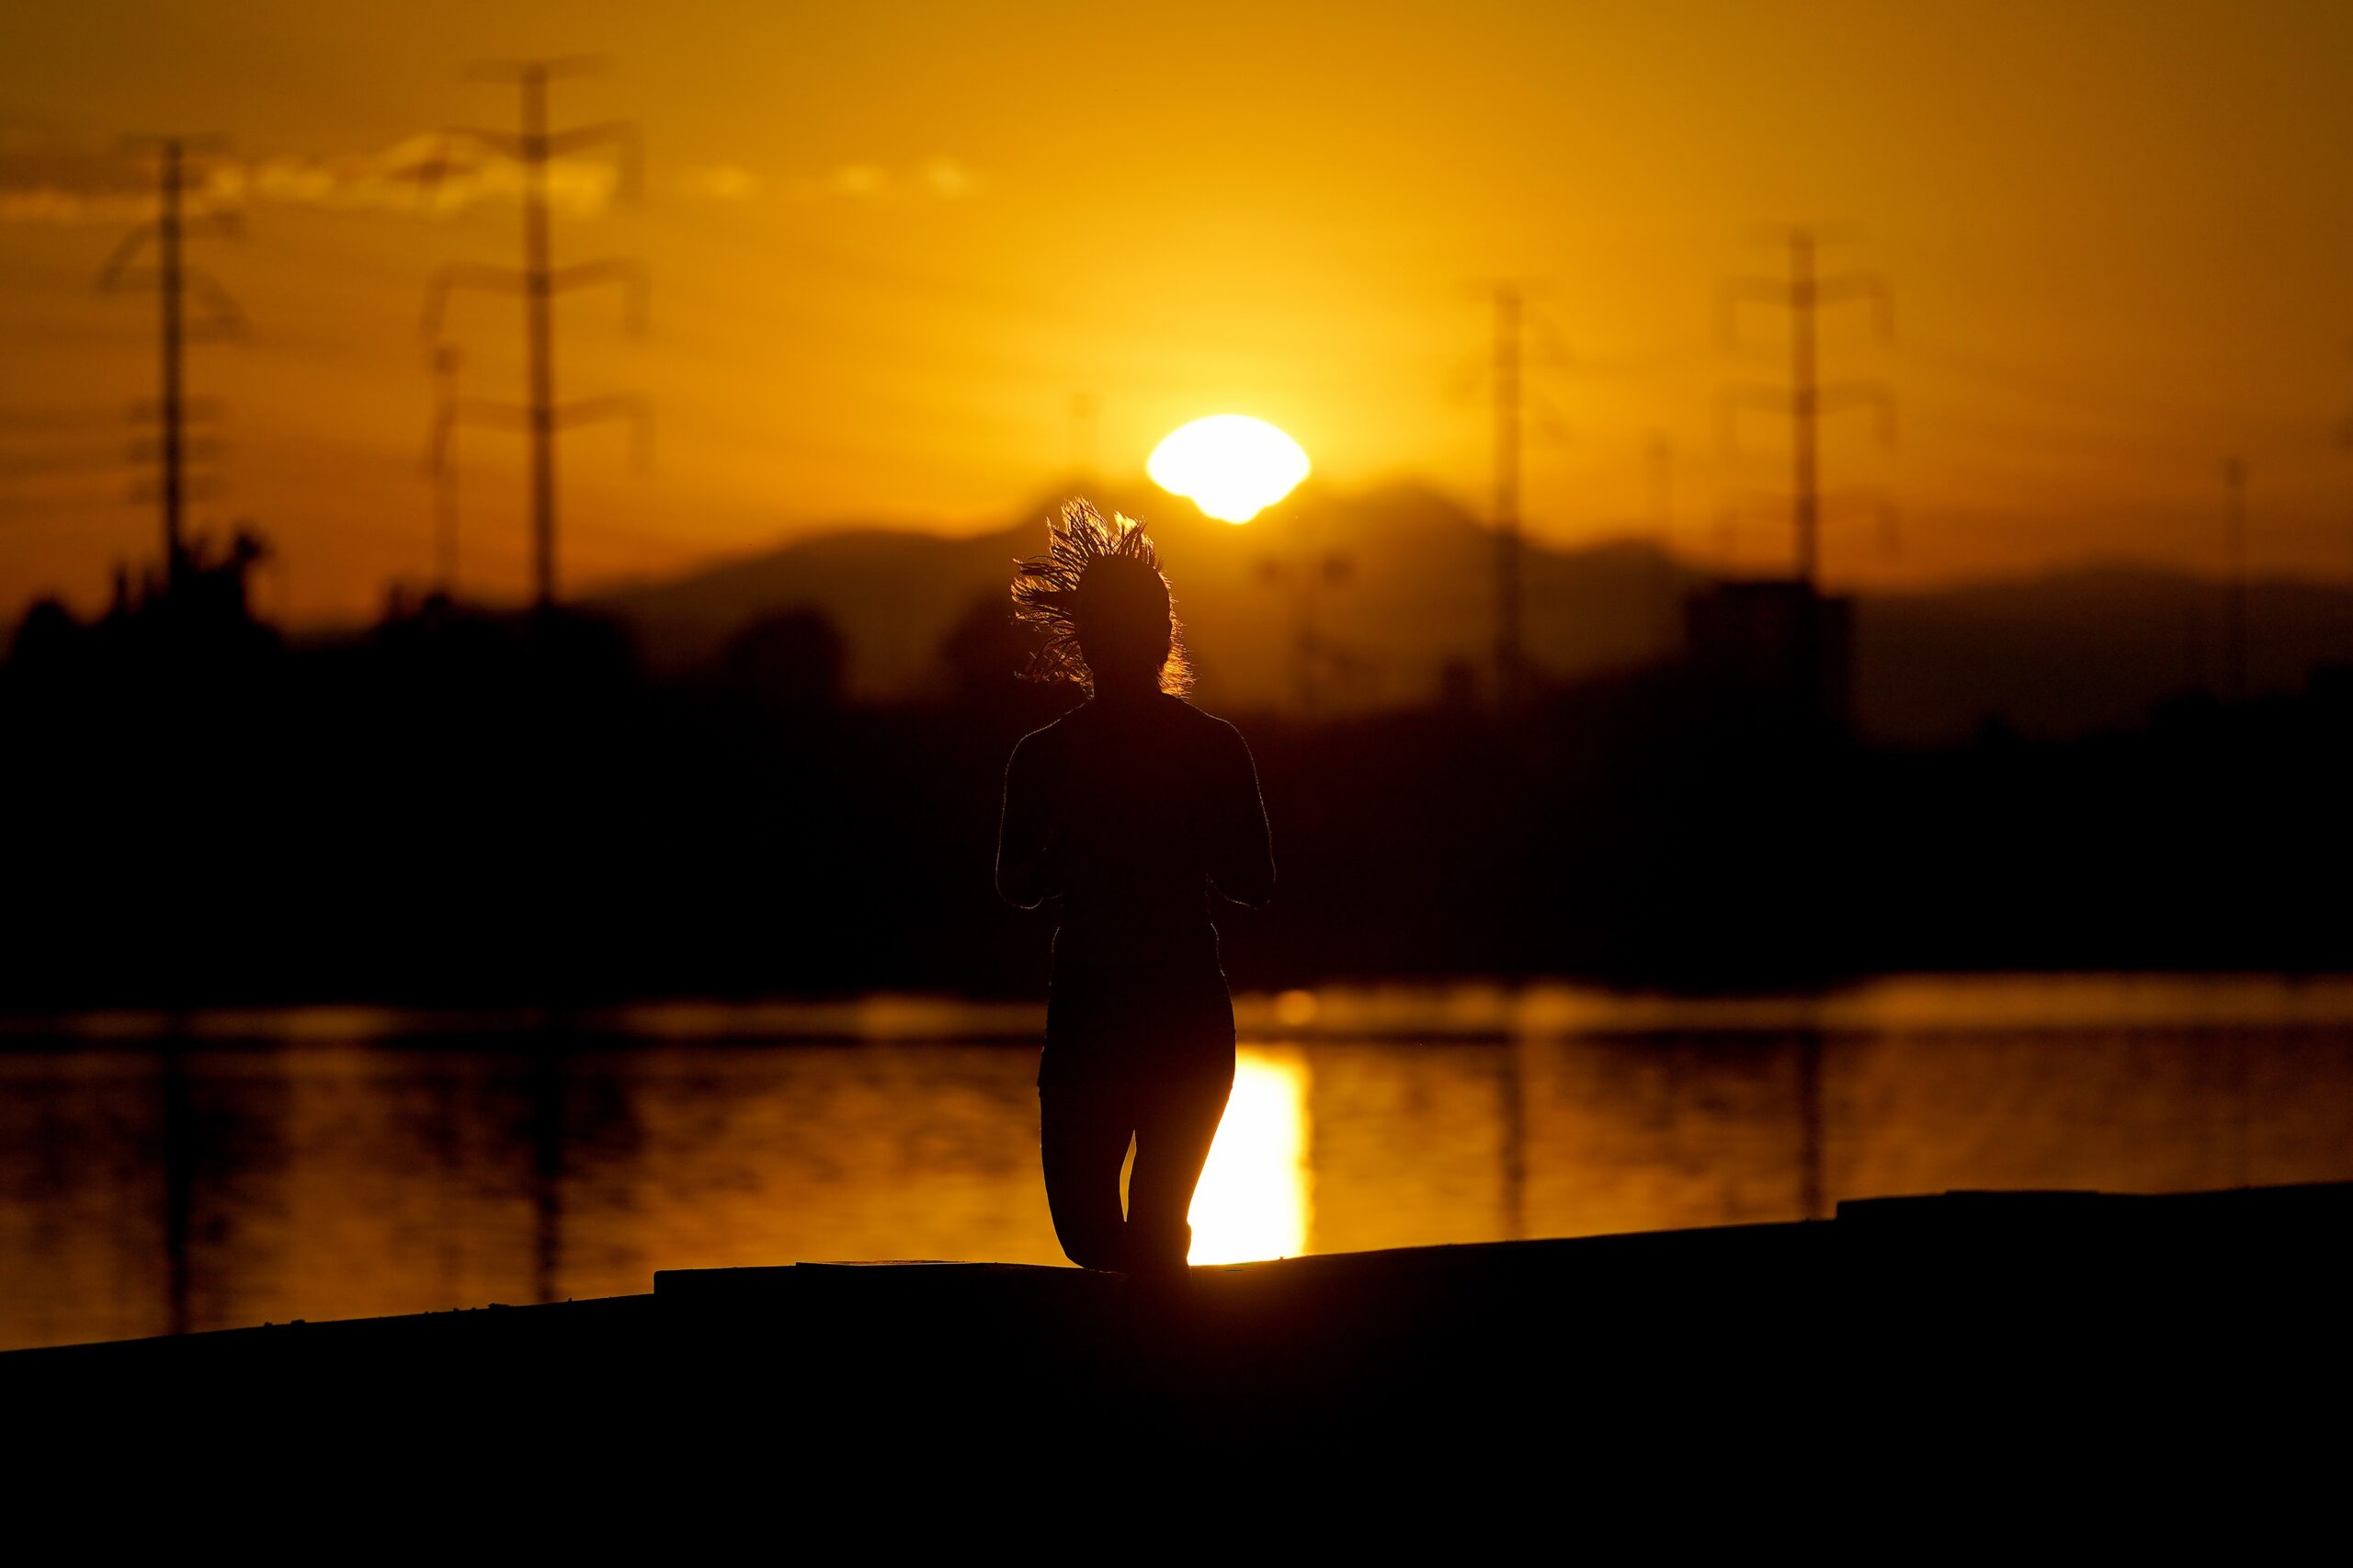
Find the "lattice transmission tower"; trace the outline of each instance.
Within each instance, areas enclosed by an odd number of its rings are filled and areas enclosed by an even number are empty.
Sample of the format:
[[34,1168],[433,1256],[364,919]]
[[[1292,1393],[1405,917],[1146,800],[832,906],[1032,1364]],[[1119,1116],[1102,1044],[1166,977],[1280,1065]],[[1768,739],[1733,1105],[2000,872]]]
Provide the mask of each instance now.
[[159,300],[159,380],[156,398],[134,404],[134,419],[153,425],[155,434],[134,442],[132,459],[156,466],[152,497],[160,505],[165,591],[179,585],[188,559],[185,505],[201,484],[190,477],[190,465],[217,452],[216,437],[189,437],[188,426],[217,421],[221,404],[213,398],[190,398],[186,391],[185,351],[191,338],[238,336],[244,332],[244,317],[224,289],[208,274],[186,264],[183,246],[192,232],[239,233],[239,217],[230,210],[187,211],[191,157],[218,148],[219,137],[155,137],[133,139],[131,147],[154,151],[158,164],[158,215],[127,233],[101,272],[97,284],[104,293],[152,288]]
[[469,78],[511,84],[519,93],[518,128],[514,131],[453,127],[443,134],[511,156],[522,168],[522,264],[517,268],[459,264],[442,268],[429,282],[420,331],[429,345],[438,345],[449,293],[459,287],[517,294],[523,301],[527,356],[527,394],[519,404],[444,394],[437,400],[429,460],[439,474],[449,461],[449,433],[463,421],[524,432],[530,441],[529,486],[535,601],[543,608],[556,601],[558,581],[558,481],[556,438],[560,431],[603,420],[628,419],[634,425],[642,456],[650,431],[650,413],[642,398],[620,394],[559,402],[556,384],[553,303],[559,294],[598,283],[619,283],[625,289],[628,325],[643,330],[648,283],[642,264],[631,259],[603,259],[558,267],[552,260],[548,176],[552,160],[596,147],[618,149],[626,188],[640,184],[639,137],[633,123],[616,121],[551,131],[548,122],[548,89],[552,81],[594,70],[593,61],[567,59],[491,63],[472,69]]

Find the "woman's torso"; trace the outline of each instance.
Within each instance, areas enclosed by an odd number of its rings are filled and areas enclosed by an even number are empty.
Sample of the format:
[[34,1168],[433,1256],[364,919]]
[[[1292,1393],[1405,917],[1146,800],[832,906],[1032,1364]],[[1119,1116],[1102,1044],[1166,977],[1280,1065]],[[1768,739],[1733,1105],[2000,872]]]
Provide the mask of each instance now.
[[1083,705],[1044,733],[1063,902],[1055,942],[1045,1077],[1098,1073],[1190,1074],[1231,1071],[1233,1037],[1231,1009],[1208,905],[1208,878],[1219,815],[1217,751],[1226,727],[1174,698],[1158,695]]

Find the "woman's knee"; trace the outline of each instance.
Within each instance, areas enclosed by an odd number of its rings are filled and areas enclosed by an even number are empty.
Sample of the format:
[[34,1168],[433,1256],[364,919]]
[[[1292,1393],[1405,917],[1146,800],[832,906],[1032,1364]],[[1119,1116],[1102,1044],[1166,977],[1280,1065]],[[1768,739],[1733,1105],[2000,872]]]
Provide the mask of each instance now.
[[1103,1270],[1120,1270],[1126,1267],[1124,1224],[1115,1231],[1107,1228],[1061,1229],[1059,1237],[1066,1256],[1074,1263],[1085,1268]]

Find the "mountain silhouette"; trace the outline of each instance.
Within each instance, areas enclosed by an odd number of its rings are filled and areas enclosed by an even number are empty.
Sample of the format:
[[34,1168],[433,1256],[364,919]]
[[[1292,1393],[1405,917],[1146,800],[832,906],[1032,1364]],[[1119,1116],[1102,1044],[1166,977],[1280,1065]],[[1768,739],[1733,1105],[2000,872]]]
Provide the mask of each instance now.
[[[1322,685],[1339,709],[1429,701],[1439,694],[1449,662],[1486,668],[1492,633],[1494,536],[1466,509],[1426,487],[1401,484],[1349,494],[1310,487],[1246,526],[1204,519],[1188,503],[1155,491],[1071,486],[1149,524],[1175,575],[1203,703],[1246,709],[1281,705],[1292,698],[1302,574],[1312,576]],[[595,602],[634,625],[648,660],[660,670],[707,663],[733,632],[760,614],[796,605],[822,608],[842,630],[849,648],[848,689],[857,698],[890,699],[921,694],[939,683],[938,644],[978,599],[1005,597],[1014,560],[1040,550],[1056,494],[1006,528],[961,538],[865,527],[837,529],[665,581],[613,587]],[[1530,545],[1525,569],[1529,654],[1546,671],[1569,679],[1650,663],[1679,642],[1680,596],[1697,577],[1648,546],[1615,543],[1564,553]]]
[[[595,602],[631,624],[652,665],[672,672],[714,662],[731,638],[762,616],[801,607],[823,611],[843,632],[849,695],[872,701],[937,696],[948,687],[940,643],[980,601],[1004,600],[1013,562],[1042,546],[1045,517],[1063,494],[1081,493],[1149,522],[1176,578],[1204,706],[1244,710],[1294,702],[1302,571],[1313,576],[1319,693],[1333,711],[1433,701],[1446,689],[1449,665],[1483,674],[1490,666],[1494,537],[1474,514],[1438,492],[1412,483],[1344,493],[1312,484],[1247,526],[1217,523],[1157,490],[1075,483],[1040,499],[1006,526],[961,537],[875,527],[845,527],[662,581],[613,586]],[[1906,744],[1949,744],[1995,723],[2029,736],[2057,738],[2139,723],[2168,698],[2220,690],[2226,591],[2211,578],[2120,563],[2020,578],[1858,596],[1857,718],[1870,739]],[[1714,578],[1647,541],[1621,540],[1564,550],[1529,541],[1523,569],[1529,658],[1551,680],[1574,682],[1639,668],[1681,651],[1683,597]],[[2248,670],[2253,691],[2298,689],[2317,666],[2353,664],[2353,587],[2280,577],[2248,586]]]

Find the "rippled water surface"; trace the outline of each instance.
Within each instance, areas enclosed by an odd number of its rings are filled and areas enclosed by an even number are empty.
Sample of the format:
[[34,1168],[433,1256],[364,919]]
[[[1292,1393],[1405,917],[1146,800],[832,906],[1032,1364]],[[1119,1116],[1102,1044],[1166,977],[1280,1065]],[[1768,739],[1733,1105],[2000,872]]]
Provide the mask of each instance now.
[[[564,1024],[357,1012],[66,1019],[0,1034],[0,1347],[646,1290],[654,1268],[833,1258],[957,1257],[1060,1262],[1038,1180],[1029,1010],[882,998],[858,1006],[635,1008]],[[1797,1218],[1854,1197],[1973,1187],[2165,1190],[2353,1177],[2353,982],[2074,980],[1888,981],[1823,997],[1699,1002],[1616,997],[1566,988],[1304,994],[1245,1000],[1238,1087],[1196,1205],[1197,1260]]]

